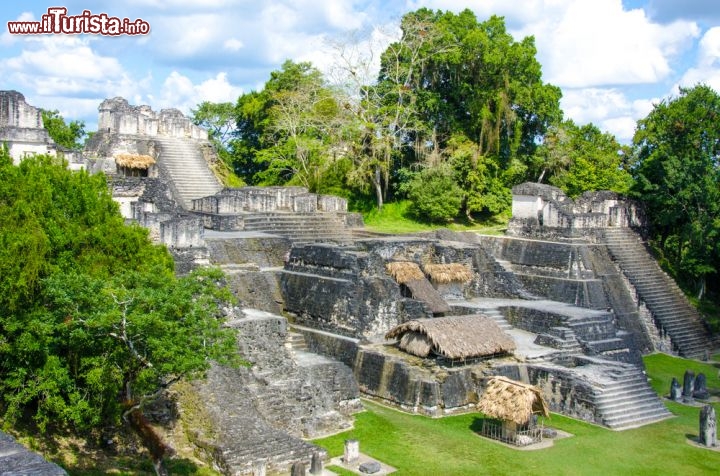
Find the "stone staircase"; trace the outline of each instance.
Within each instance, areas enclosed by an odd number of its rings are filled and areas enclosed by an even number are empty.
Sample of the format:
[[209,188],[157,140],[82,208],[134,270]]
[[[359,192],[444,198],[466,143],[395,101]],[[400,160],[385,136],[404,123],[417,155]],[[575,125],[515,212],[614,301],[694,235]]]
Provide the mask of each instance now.
[[306,352],[308,351],[308,346],[303,333],[288,330],[286,335],[285,346],[289,351],[295,352],[299,351]]
[[186,210],[192,210],[192,200],[214,194],[221,190],[222,186],[208,166],[200,151],[198,142],[190,139],[172,138],[165,138],[159,137],[155,139],[160,146],[160,152],[157,164],[168,174],[178,201]]
[[573,317],[567,320],[566,325],[573,333],[577,338],[585,352],[591,355],[597,355],[613,360],[628,362],[632,362],[632,356],[626,340],[627,333],[618,330],[615,325],[612,314],[608,313],[606,314],[599,314],[592,316],[579,316]]
[[502,330],[505,331],[513,329],[513,326],[507,321],[502,313],[499,309],[495,308],[487,308],[483,309],[478,310],[479,313],[488,317],[495,321]]
[[712,346],[707,330],[699,313],[690,303],[674,281],[659,266],[646,249],[637,233],[627,228],[609,228],[604,231],[605,242],[609,251],[636,290],[639,299],[645,303],[661,333],[665,333],[669,336],[674,347],[681,356],[689,358],[701,358]]
[[605,374],[602,382],[594,382],[593,386],[595,390],[594,399],[595,408],[603,424],[614,430],[621,430],[633,428],[665,419],[672,416],[660,399],[650,386],[646,377],[637,366],[626,364],[619,364]]
[[249,231],[254,231],[270,233],[292,239],[296,243],[327,242],[342,243],[350,243],[353,238],[351,229],[347,227],[340,217],[332,213],[316,213],[310,214],[274,212],[276,213],[257,213],[244,216],[244,230]]
[[242,369],[232,369],[213,366],[208,374],[208,380],[203,383],[205,402],[219,434],[216,442],[202,444],[212,449],[213,459],[225,474],[259,474],[258,467],[262,467],[270,471],[287,471],[291,464],[297,461],[309,461],[313,453],[317,452],[324,456],[325,450],[291,435],[284,431],[271,427],[253,404],[252,381]]

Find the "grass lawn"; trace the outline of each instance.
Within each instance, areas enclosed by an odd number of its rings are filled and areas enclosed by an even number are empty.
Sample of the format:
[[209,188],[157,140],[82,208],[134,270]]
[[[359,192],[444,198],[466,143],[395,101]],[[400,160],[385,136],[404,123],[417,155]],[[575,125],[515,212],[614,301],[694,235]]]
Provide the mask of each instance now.
[[[676,417],[637,429],[616,432],[555,414],[546,421],[546,425],[571,433],[573,437],[556,440],[553,447],[534,451],[520,451],[479,437],[474,432],[481,420],[477,413],[434,419],[407,414],[370,402],[365,402],[366,412],[357,415],[354,430],[314,442],[327,449],[331,456],[342,455],[345,438],[359,439],[361,451],[397,468],[397,475],[476,475],[481,474],[504,475],[526,474],[539,475],[679,475],[720,474],[720,452],[694,447],[686,442],[687,437],[697,437],[699,408],[667,402],[668,407]],[[717,368],[711,365],[658,354],[646,357],[647,368],[654,388],[662,394],[668,394],[672,375],[681,380],[686,368],[707,374],[709,388],[717,390],[720,386],[717,376]]]
[[484,222],[471,223],[467,221],[433,225],[416,221],[409,214],[410,201],[385,203],[381,211],[374,209],[363,214],[365,225],[368,230],[387,233],[409,233],[430,231],[441,228],[447,228],[456,231],[476,231],[488,234],[503,234],[507,225],[507,219],[499,218]]

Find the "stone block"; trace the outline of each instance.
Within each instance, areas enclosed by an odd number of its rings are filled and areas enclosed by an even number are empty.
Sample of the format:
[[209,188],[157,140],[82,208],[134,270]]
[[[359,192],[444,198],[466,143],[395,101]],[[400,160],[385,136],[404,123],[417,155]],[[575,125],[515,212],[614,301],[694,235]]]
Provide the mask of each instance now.
[[359,472],[367,474],[374,474],[380,472],[381,466],[379,462],[375,461],[363,462],[359,467]]

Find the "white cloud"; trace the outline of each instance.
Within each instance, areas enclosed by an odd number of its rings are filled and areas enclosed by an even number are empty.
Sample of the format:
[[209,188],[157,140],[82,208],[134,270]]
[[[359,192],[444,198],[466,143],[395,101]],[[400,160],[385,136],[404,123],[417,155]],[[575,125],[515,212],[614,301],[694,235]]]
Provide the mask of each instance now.
[[96,98],[100,100],[106,97],[119,95],[130,96],[148,86],[148,79],[131,78],[117,58],[99,55],[91,47],[92,41],[87,38],[55,35],[47,36],[28,37],[24,41],[25,48],[18,55],[0,61],[0,66],[4,72],[5,80],[20,85],[30,95],[53,97],[84,98]]
[[150,96],[153,108],[157,109],[166,108],[176,108],[187,114],[200,103],[204,101],[217,102],[235,102],[239,96],[243,93],[242,89],[231,84],[228,80],[226,73],[222,72],[198,84],[194,84],[190,78],[174,70],[163,83],[159,99]]
[[526,36],[534,35],[546,81],[564,87],[582,87],[652,83],[666,78],[672,73],[671,60],[690,46],[693,39],[699,37],[699,28],[694,22],[678,21],[665,25],[655,23],[640,9],[626,10],[621,0],[522,0],[518,1],[494,0],[471,2],[456,0],[421,0],[408,2],[413,9],[420,6],[457,11],[471,7],[481,22],[493,14],[505,16],[507,25],[517,41]]
[[[0,35],[0,45],[9,45],[14,43],[23,36],[15,35],[11,35],[7,29]],[[25,22],[32,21],[36,21],[33,12],[23,12],[13,21]]]
[[693,23],[680,21],[667,25],[652,24],[642,10],[625,11],[620,0],[607,0],[602,2],[574,0],[565,2],[567,7],[562,14],[557,17],[546,15],[538,22],[530,24],[523,29],[527,34],[535,34],[541,62],[549,82],[565,87],[582,87],[612,85],[653,83],[668,77],[672,71],[670,59],[690,45],[690,41],[699,34],[698,26]]
[[223,45],[224,49],[231,51],[237,51],[244,47],[244,43],[242,41],[235,38],[230,38],[224,41]]
[[607,89],[599,88],[586,88],[582,89],[566,89],[561,102],[561,106],[567,117],[580,125],[592,122],[601,129],[611,133],[622,142],[629,142],[634,134],[637,120],[646,116],[660,99],[647,99],[631,100],[622,92],[618,89],[612,88]]
[[708,30],[703,37],[699,44],[698,59],[696,66],[687,70],[679,82],[679,86],[687,87],[691,87],[701,83],[707,84],[716,91],[720,93],[720,27],[715,27]]

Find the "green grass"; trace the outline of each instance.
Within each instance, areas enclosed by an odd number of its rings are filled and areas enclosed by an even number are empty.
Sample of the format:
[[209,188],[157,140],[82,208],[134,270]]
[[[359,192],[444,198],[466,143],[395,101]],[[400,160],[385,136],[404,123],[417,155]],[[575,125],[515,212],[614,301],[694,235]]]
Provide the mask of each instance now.
[[363,213],[365,225],[368,230],[386,233],[397,233],[401,234],[430,231],[442,228],[446,228],[456,231],[476,231],[488,234],[503,234],[507,226],[507,218],[494,218],[489,220],[472,223],[468,221],[458,221],[446,224],[429,224],[415,220],[409,213],[410,201],[405,201],[385,203],[382,210],[373,209]]
[[[365,402],[367,411],[357,415],[354,430],[316,441],[333,456],[342,455],[345,439],[354,438],[360,440],[360,450],[398,469],[397,476],[438,474],[449,475],[505,474],[562,475],[686,475],[717,474],[720,467],[720,452],[694,447],[687,443],[687,438],[697,436],[699,408],[667,402],[668,407],[677,417],[636,429],[617,432],[555,414],[544,424],[575,435],[569,438],[556,440],[551,448],[532,451],[520,451],[480,437],[474,433],[481,421],[480,414],[468,414],[436,419],[407,414],[370,402]],[[668,394],[672,375],[681,380],[686,367],[708,375],[708,385],[717,390],[719,383],[715,366],[657,354],[646,358],[647,366],[654,387],[662,394]]]

